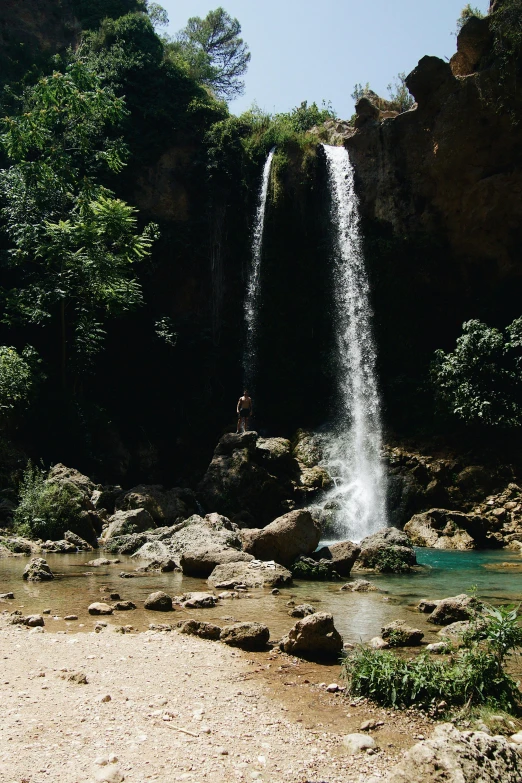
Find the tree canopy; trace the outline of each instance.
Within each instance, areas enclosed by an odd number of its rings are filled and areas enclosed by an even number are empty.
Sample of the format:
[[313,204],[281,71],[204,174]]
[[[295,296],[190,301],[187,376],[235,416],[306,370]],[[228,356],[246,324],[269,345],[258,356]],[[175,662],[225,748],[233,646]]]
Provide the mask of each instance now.
[[190,18],[185,28],[179,32],[175,40],[170,45],[170,50],[173,57],[180,57],[188,64],[191,75],[199,81],[207,85],[218,98],[230,100],[242,94],[244,90],[244,83],[241,77],[246,73],[251,56],[247,45],[240,36],[241,26],[238,20],[230,16],[223,8],[221,7],[208,13],[205,18],[195,17]]

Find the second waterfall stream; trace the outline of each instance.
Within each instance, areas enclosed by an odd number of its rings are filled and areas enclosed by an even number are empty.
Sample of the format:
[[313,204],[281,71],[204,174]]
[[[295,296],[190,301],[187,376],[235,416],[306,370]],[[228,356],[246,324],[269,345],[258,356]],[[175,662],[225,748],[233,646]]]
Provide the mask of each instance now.
[[376,373],[376,351],[372,333],[372,315],[369,297],[369,287],[362,249],[359,223],[358,200],[355,192],[353,170],[347,150],[343,147],[323,145],[327,161],[333,243],[333,281],[336,389],[332,413],[332,428],[325,438],[325,466],[336,484],[328,494],[325,507],[331,510],[334,520],[329,538],[359,540],[386,525],[385,475],[381,457],[382,437],[380,402]]

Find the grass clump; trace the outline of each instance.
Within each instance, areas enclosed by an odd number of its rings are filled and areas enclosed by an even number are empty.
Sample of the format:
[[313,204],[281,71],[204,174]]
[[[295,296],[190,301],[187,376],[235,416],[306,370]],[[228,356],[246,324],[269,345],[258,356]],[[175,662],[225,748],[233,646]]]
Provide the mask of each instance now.
[[47,472],[29,462],[24,472],[19,488],[19,504],[14,513],[14,526],[17,533],[26,537],[56,540],[63,538],[64,531],[81,529],[82,525],[81,513],[82,509],[82,494],[71,484],[61,484],[49,482],[47,478]]
[[468,646],[457,651],[452,650],[448,660],[433,660],[429,653],[423,652],[416,657],[408,660],[398,657],[393,652],[370,650],[362,647],[344,661],[342,667],[349,694],[367,697],[384,706],[399,707],[415,706],[429,709],[442,700],[449,707],[487,705],[513,712],[520,704],[521,698],[517,683],[506,672],[504,666],[507,657],[522,645],[522,630],[518,623],[517,610],[512,607],[486,607],[486,620],[474,636],[467,638]]

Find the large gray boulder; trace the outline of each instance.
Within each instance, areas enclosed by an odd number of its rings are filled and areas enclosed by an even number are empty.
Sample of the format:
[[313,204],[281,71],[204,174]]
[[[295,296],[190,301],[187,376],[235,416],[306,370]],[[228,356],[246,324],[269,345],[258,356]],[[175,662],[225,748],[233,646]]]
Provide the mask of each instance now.
[[171,611],[173,607],[171,596],[162,591],[156,591],[147,597],[144,603],[144,608],[153,611]]
[[216,566],[207,581],[213,587],[221,589],[232,589],[237,585],[243,585],[248,588],[277,587],[290,584],[292,580],[292,573],[282,566],[274,562],[265,562],[254,560],[249,562],[240,561]]
[[217,565],[235,562],[251,562],[256,558],[245,552],[241,552],[236,549],[226,547],[222,549],[212,549],[207,548],[194,551],[186,551],[181,555],[180,562],[181,567],[184,574],[189,576],[205,578],[209,576]]
[[407,534],[393,527],[389,527],[380,530],[362,540],[360,544],[360,553],[353,567],[354,571],[361,570],[379,572],[396,572],[407,571],[416,564],[416,556],[410,539]]
[[323,547],[313,553],[313,558],[317,560],[326,559],[332,563],[333,570],[343,577],[349,577],[351,570],[359,555],[361,550],[359,546],[350,541],[343,541]]
[[285,637],[280,641],[280,649],[289,654],[304,657],[318,658],[325,657],[334,657],[340,655],[343,645],[343,639],[335,628],[332,614],[324,612],[317,612],[298,621]]
[[50,470],[45,483],[61,485],[68,485],[78,492],[83,498],[83,507],[86,511],[95,509],[90,499],[94,490],[101,489],[100,485],[95,484],[91,479],[73,468],[69,468],[61,463],[54,465]]
[[283,439],[261,439],[261,446],[257,450],[258,434],[254,432],[225,434],[219,441],[212,460],[198,488],[198,496],[204,506],[232,517],[241,512],[248,512],[258,525],[266,524],[281,514],[283,502],[292,498],[295,492],[295,483],[293,473],[293,463]]
[[156,527],[154,521],[149,512],[144,509],[135,509],[126,511],[117,511],[114,515],[110,517],[109,525],[103,536],[103,541],[108,541],[116,537],[127,535],[143,533]]
[[471,619],[481,610],[482,606],[480,602],[473,596],[465,594],[459,594],[459,595],[441,600],[427,619],[428,622],[438,625],[448,625],[458,621],[466,621]]
[[451,724],[444,724],[436,727],[430,739],[417,743],[407,751],[401,761],[389,771],[385,777],[373,777],[368,779],[368,783],[518,783],[522,780],[522,757],[516,745],[501,736],[491,736],[484,732],[476,731],[459,731]]
[[249,651],[257,651],[264,650],[269,640],[270,634],[268,627],[266,625],[256,622],[243,622],[225,626],[221,629],[220,640],[230,646]]
[[36,582],[41,581],[47,581],[51,580],[55,577],[45,559],[37,557],[38,558],[32,558],[30,562],[25,567],[22,575],[24,580]]
[[298,556],[311,554],[317,547],[320,537],[320,530],[308,510],[295,510],[277,518],[263,529],[243,530],[241,534],[244,550],[258,559],[263,560],[273,560],[286,566],[290,566]]
[[466,514],[461,512],[435,508],[428,511],[414,515],[405,525],[404,530],[409,536],[414,546],[425,546],[440,549],[466,550],[484,547],[499,547],[502,543],[502,539],[492,528],[492,522],[487,517],[477,514]]

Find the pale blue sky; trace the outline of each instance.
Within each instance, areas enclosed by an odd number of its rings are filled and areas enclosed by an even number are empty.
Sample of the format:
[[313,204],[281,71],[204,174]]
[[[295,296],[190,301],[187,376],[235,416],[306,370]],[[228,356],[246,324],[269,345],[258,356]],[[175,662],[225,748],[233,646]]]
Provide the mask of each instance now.
[[[230,105],[231,111],[238,114],[256,102],[262,109],[272,112],[289,110],[304,100],[320,102],[330,100],[339,117],[348,118],[353,114],[353,102],[350,96],[356,83],[366,83],[383,96],[387,95],[386,87],[399,72],[412,70],[425,53],[449,59],[456,49],[455,26],[465,0],[157,0],[169,13],[170,23],[168,32],[173,33],[183,27],[190,16],[205,16],[208,11],[221,5],[242,24],[242,37],[250,47],[252,58],[246,78],[245,94]],[[490,0],[475,0],[471,4],[486,12]]]

